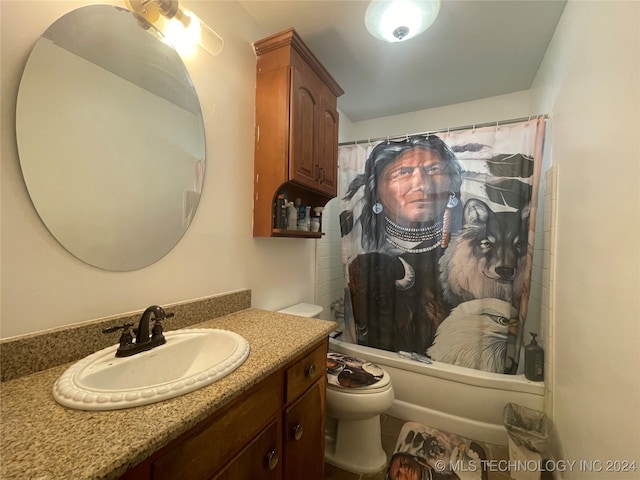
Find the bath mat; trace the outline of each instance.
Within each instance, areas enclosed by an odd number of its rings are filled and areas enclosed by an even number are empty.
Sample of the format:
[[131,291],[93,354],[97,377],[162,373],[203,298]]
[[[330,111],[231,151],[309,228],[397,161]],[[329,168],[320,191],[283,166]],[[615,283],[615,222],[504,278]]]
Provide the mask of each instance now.
[[386,480],[408,479],[415,480],[487,480],[488,476],[485,468],[487,457],[485,452],[489,450],[477,442],[446,432],[414,422],[406,422],[401,428],[393,455],[390,460]]

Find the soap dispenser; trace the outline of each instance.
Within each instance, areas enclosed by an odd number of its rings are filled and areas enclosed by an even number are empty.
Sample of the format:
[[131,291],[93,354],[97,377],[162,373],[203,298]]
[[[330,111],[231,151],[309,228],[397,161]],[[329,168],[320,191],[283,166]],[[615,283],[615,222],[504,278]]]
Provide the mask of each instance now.
[[525,347],[525,377],[530,380],[535,381],[542,381],[544,377],[544,351],[538,344],[536,340],[536,333],[530,332],[532,339],[530,344]]

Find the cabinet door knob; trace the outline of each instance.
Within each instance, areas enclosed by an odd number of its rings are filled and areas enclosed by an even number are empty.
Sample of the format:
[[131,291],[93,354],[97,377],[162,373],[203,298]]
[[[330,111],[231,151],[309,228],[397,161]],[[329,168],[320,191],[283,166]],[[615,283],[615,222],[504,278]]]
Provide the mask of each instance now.
[[293,433],[295,440],[300,440],[303,434],[303,427],[299,424],[298,424],[294,427],[293,432]]
[[271,450],[267,455],[267,462],[268,468],[273,471],[276,467],[279,461],[279,454],[277,450]]
[[314,377],[317,369],[315,365],[316,364],[311,364],[311,365],[307,367],[307,371],[306,373],[308,378],[310,378]]

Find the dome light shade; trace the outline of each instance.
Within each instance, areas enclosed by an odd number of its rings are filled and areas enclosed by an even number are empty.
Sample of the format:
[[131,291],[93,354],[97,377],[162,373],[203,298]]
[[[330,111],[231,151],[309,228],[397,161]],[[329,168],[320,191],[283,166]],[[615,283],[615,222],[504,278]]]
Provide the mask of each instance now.
[[389,42],[396,42],[405,41],[422,33],[435,21],[440,9],[440,0],[372,0],[366,11],[365,22],[368,31],[377,38]]

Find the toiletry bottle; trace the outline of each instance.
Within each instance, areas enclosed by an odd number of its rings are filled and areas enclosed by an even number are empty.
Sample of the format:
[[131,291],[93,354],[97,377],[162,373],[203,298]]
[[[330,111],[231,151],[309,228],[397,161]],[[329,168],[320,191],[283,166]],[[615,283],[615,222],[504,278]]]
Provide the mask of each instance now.
[[313,210],[316,218],[317,217],[319,220],[319,231],[322,231],[322,214],[324,210],[324,207],[320,206],[318,207],[314,207]]
[[525,347],[525,377],[530,380],[535,381],[542,381],[544,377],[544,351],[538,344],[536,340],[536,333],[530,332],[532,339],[531,343]]
[[297,230],[297,220],[298,214],[297,216],[298,211],[293,202],[287,202],[287,224],[286,228],[289,230]]
[[297,229],[302,231],[307,230],[306,225],[307,221],[306,216],[306,206],[301,204],[301,199],[296,199],[295,203],[298,210],[297,223]]
[[277,229],[285,229],[286,215],[285,207],[286,201],[286,197],[282,194],[278,194],[276,198],[274,209],[274,227]]

